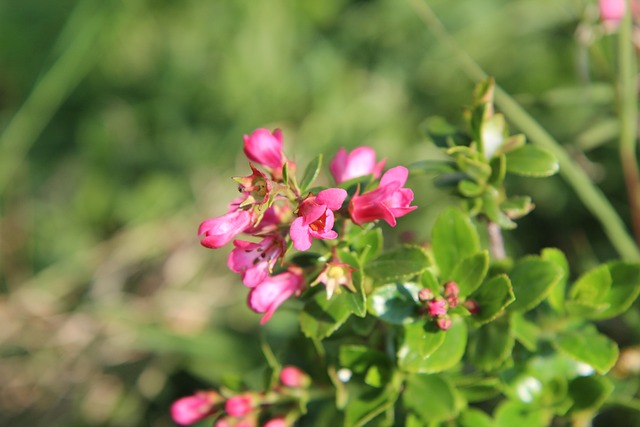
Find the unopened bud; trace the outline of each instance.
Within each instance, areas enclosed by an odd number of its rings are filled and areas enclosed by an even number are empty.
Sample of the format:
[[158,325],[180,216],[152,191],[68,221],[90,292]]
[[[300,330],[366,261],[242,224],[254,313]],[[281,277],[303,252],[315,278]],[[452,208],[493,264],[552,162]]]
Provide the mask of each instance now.
[[477,302],[473,300],[467,300],[464,304],[464,305],[471,314],[477,314],[480,312],[480,308]]
[[443,316],[438,318],[437,318],[436,322],[439,328],[444,331],[448,330],[451,326],[452,325],[452,321],[450,317],[448,316]]
[[434,295],[432,291],[428,288],[424,288],[419,291],[419,292],[418,296],[420,301],[428,301],[434,298]]
[[225,410],[230,416],[238,418],[245,416],[253,410],[253,397],[247,394],[230,397],[226,402],[225,406]]
[[294,366],[284,366],[280,374],[280,382],[284,385],[288,387],[295,388],[299,388],[308,387],[311,381],[309,377],[305,372],[298,368]]

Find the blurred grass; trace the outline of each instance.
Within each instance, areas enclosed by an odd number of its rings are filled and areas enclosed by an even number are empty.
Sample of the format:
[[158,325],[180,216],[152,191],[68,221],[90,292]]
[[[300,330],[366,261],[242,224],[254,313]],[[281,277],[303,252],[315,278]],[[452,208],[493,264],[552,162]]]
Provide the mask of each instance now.
[[[283,127],[287,152],[303,165],[320,151],[329,159],[340,146],[371,145],[393,166],[433,155],[419,131],[421,120],[436,113],[458,123],[463,106],[469,102],[472,85],[406,2],[390,0],[268,0],[167,1],[26,0],[0,3],[0,316],[0,426],[170,426],[167,409],[171,400],[211,381],[234,381],[228,374],[257,377],[262,359],[256,327],[258,316],[244,308],[245,288],[226,270],[226,252],[201,249],[195,232],[200,220],[221,214],[236,191],[230,177],[249,172],[241,153],[242,135],[258,127]],[[565,145],[628,221],[615,140],[612,36],[604,36],[595,19],[595,0],[428,0],[449,31],[467,52]],[[545,246],[557,246],[568,252],[578,271],[616,255],[600,228],[561,179],[514,181],[514,190],[532,194],[538,207],[507,240],[516,253],[536,251]],[[422,214],[406,217],[399,230],[415,230],[419,239],[427,239],[430,223],[447,199],[425,179],[412,182]],[[266,333],[276,343],[293,332],[286,313],[275,316]]]

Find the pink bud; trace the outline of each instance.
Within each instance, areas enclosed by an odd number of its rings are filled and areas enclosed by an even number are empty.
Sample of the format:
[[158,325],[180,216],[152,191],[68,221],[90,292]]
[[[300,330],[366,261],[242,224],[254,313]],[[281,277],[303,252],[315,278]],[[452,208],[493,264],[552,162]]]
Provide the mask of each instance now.
[[268,129],[260,128],[254,131],[250,136],[244,135],[244,152],[248,159],[254,162],[269,168],[272,172],[276,172],[280,173],[285,162],[283,151],[283,147],[282,132],[278,129],[274,130],[272,134]]
[[219,217],[209,219],[202,222],[199,227],[198,235],[202,236],[201,244],[206,247],[215,249],[223,246],[230,241],[237,235],[241,233],[251,225],[253,220],[253,215],[250,211],[244,210],[235,210]]
[[263,427],[289,427],[290,424],[286,422],[285,418],[279,417],[278,418],[274,418],[266,422]]
[[298,388],[307,387],[310,383],[310,379],[306,373],[300,369],[294,366],[284,366],[280,374],[280,382],[284,385],[288,387],[294,388]]
[[337,184],[355,178],[372,174],[376,180],[380,175],[385,163],[385,159],[376,164],[376,152],[370,147],[363,146],[355,149],[348,154],[344,148],[341,148],[333,159],[330,164],[330,170]]
[[438,318],[437,318],[436,322],[438,326],[440,329],[445,331],[449,329],[451,327],[452,323],[451,318],[448,316],[443,316]]
[[464,304],[467,309],[472,314],[477,314],[480,312],[480,308],[477,302],[473,300],[467,300]]
[[624,16],[626,8],[626,0],[599,0],[599,4],[601,19],[606,22],[610,22],[616,25]]
[[173,403],[170,410],[173,420],[180,425],[188,425],[199,421],[217,412],[218,408],[214,407],[217,403],[221,403],[221,397],[215,392],[198,392],[193,395],[184,397],[177,400]]
[[253,399],[251,395],[244,394],[246,395],[240,395],[234,396],[228,399],[225,405],[225,410],[230,416],[238,418],[242,417],[250,413],[253,409]]
[[428,288],[424,288],[422,289],[421,289],[418,295],[420,301],[428,301],[434,298],[434,295],[432,291]]

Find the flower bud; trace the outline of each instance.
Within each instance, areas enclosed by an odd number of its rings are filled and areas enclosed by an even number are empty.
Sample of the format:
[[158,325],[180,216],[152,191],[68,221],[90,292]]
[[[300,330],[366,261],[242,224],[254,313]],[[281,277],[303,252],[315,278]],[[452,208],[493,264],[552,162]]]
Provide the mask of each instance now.
[[215,405],[222,402],[222,397],[217,393],[212,390],[207,392],[198,392],[193,395],[184,397],[177,400],[173,403],[170,410],[171,416],[176,423],[182,425],[188,425],[199,421],[215,413],[218,409]]
[[265,423],[263,427],[288,427],[291,425],[282,417],[278,417],[270,420]]
[[452,321],[450,317],[445,315],[445,316],[438,317],[436,321],[437,325],[440,329],[444,331],[448,330],[451,326],[452,325]]
[[247,394],[230,397],[226,402],[225,406],[225,410],[230,416],[238,418],[242,417],[250,413],[253,409],[253,397]]
[[294,366],[284,366],[280,374],[280,382],[284,385],[288,387],[295,388],[299,388],[308,387],[311,381],[309,377],[305,372],[298,368]]
[[432,300],[434,297],[434,295],[430,288],[425,288],[421,289],[418,295],[420,301],[424,301],[423,302]]
[[447,312],[447,303],[443,298],[438,298],[429,301],[427,307],[427,311],[430,316],[435,317],[445,315]]

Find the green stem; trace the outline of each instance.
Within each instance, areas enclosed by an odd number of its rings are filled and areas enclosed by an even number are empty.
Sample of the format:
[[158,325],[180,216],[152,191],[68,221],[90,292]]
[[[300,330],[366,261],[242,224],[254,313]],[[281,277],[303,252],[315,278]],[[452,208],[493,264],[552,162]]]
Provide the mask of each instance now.
[[[496,103],[509,118],[511,122],[523,132],[535,143],[545,148],[556,156],[560,166],[560,173],[567,183],[571,186],[585,206],[599,221],[613,246],[624,259],[631,260],[640,260],[640,251],[634,241],[629,235],[623,222],[615,210],[598,187],[593,184],[587,174],[573,162],[571,158],[564,149],[551,135],[506,92],[496,85],[495,92]],[[439,40],[443,44],[455,55],[460,67],[470,79],[477,82],[486,78],[487,74],[456,42],[449,34],[428,5],[422,0],[409,0],[415,11]]]
[[631,0],[627,1],[627,12],[621,23],[618,39],[619,63],[619,110],[621,130],[619,144],[620,156],[622,168],[624,174],[630,212],[636,243],[640,245],[640,174],[638,170],[637,149],[637,122],[638,118],[636,77],[637,67],[632,37],[633,25]]

